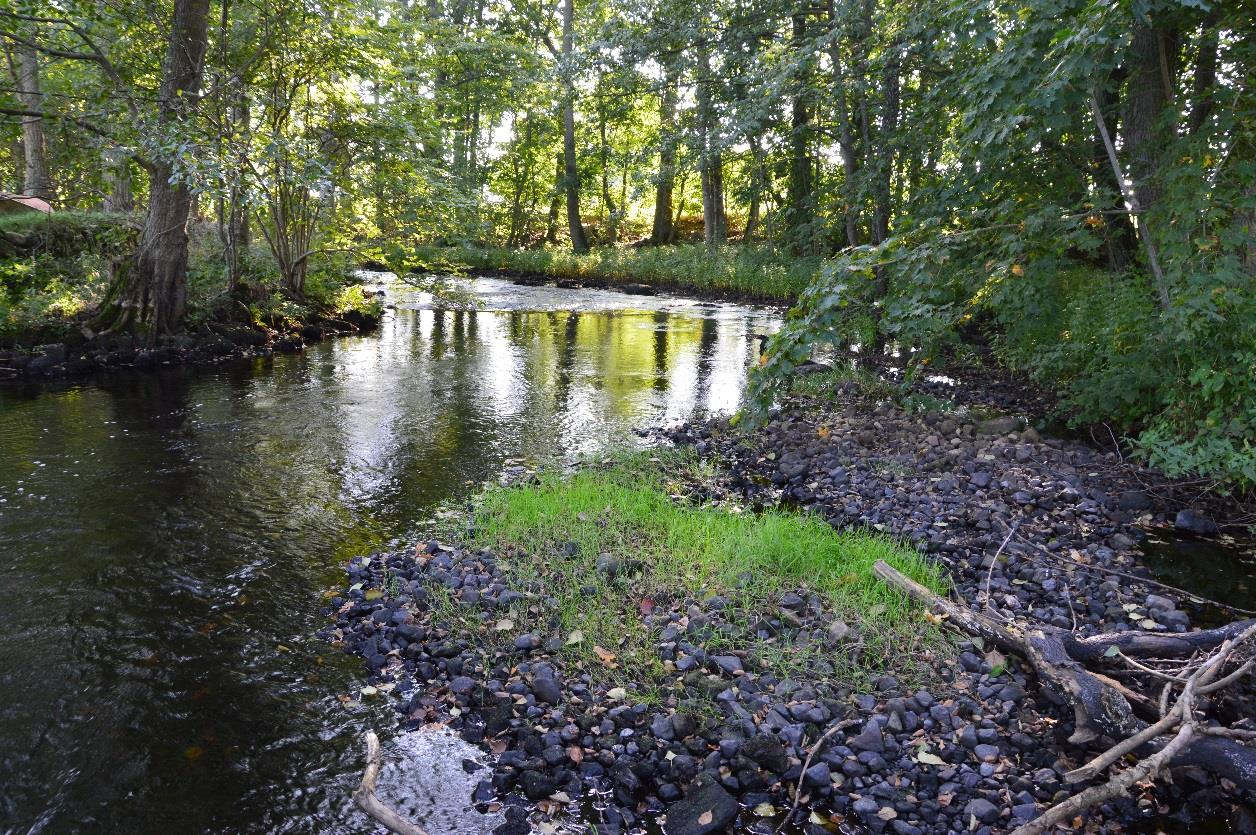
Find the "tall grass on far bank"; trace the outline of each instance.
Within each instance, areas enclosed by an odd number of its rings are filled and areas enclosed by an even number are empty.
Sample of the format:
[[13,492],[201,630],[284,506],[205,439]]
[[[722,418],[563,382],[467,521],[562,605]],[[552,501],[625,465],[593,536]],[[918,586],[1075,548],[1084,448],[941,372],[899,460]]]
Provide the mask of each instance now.
[[[590,655],[591,665],[600,669],[593,647],[610,650],[624,663],[622,685],[632,688],[659,660],[641,614],[655,606],[677,605],[683,613],[686,599],[705,600],[720,594],[729,600],[721,615],[737,628],[719,629],[705,641],[708,653],[744,651],[777,675],[803,675],[816,660],[832,672],[820,674],[855,686],[877,672],[889,670],[906,679],[924,680],[919,652],[941,646],[940,633],[920,609],[871,574],[874,563],[881,559],[939,592],[944,586],[938,569],[919,554],[878,535],[836,532],[817,517],[774,511],[753,514],[677,503],[665,473],[696,472],[701,462],[679,453],[665,453],[663,460],[630,455],[604,469],[584,469],[571,476],[545,475],[534,485],[488,490],[475,517],[475,544],[493,549],[516,576],[534,581],[557,604],[536,618],[548,628],[558,620],[565,635],[579,634],[565,651]],[[807,588],[826,601],[827,619],[817,625],[822,629],[838,618],[853,628],[849,641],[834,647],[815,640],[792,641],[786,634],[765,641],[755,637],[758,619],[779,617],[781,595],[797,588]]]
[[791,301],[811,282],[818,272],[822,260],[817,257],[795,257],[766,246],[727,246],[714,249],[698,244],[677,244],[671,246],[632,248],[602,247],[583,255],[555,249],[528,250],[474,246],[422,247],[413,253],[413,258],[426,269],[435,271],[451,268],[510,271],[562,279],[641,283],[661,288],[732,293],[752,298]]

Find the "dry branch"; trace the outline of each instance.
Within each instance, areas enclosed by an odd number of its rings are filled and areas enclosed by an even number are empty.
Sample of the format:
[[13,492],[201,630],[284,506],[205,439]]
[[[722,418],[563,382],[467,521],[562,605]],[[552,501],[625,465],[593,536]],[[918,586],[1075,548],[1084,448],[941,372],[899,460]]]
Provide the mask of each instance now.
[[[980,636],[1027,658],[1050,697],[1073,708],[1076,720],[1070,743],[1083,744],[1104,738],[1118,741],[1066,778],[1069,782],[1083,782],[1096,777],[1128,755],[1142,757],[1136,765],[1114,775],[1107,783],[1086,789],[1051,808],[1034,821],[1019,828],[1013,835],[1037,835],[1101,802],[1125,793],[1138,782],[1154,778],[1166,768],[1193,765],[1233,782],[1239,789],[1256,792],[1256,750],[1235,740],[1249,738],[1247,732],[1204,726],[1195,711],[1195,698],[1236,682],[1256,666],[1253,659],[1242,660],[1232,672],[1221,675],[1239,649],[1256,642],[1256,620],[1241,621],[1216,629],[1174,635],[1129,631],[1084,637],[1054,626],[1000,623],[938,595],[879,560],[873,573],[968,634]],[[1157,701],[1086,667],[1087,663],[1099,663],[1116,658],[1129,662],[1134,672],[1149,676],[1146,680],[1164,688]],[[1132,661],[1131,657],[1175,659],[1175,676]],[[1152,725],[1136,715],[1135,707],[1157,719]],[[1181,692],[1169,708],[1170,699],[1179,688]]]

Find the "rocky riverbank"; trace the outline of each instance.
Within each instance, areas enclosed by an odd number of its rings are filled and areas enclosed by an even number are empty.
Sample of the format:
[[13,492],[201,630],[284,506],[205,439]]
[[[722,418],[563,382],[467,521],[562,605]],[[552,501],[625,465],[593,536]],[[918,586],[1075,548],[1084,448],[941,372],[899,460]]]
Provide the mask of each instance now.
[[87,335],[76,332],[62,341],[39,345],[29,350],[18,348],[0,349],[0,383],[11,381],[39,381],[82,377],[126,369],[142,370],[183,365],[206,366],[244,358],[268,357],[278,353],[297,353],[307,344],[329,337],[370,332],[378,326],[379,317],[349,310],[337,318],[314,317],[299,326],[280,330],[235,323],[210,322],[191,332],[159,338],[154,346],[129,335]]
[[[841,828],[904,834],[1008,831],[1076,790],[1062,776],[1086,760],[1088,751],[1069,743],[1074,717],[1054,703],[1019,662],[972,638],[903,649],[921,669],[844,681],[830,660],[859,656],[862,624],[836,618],[823,597],[802,584],[752,611],[702,588],[684,588],[639,610],[655,663],[621,671],[641,686],[632,690],[563,651],[570,640],[551,613],[553,584],[543,576],[521,581],[512,572],[510,555],[433,541],[349,564],[349,589],[332,601],[326,637],[365,659],[371,675],[366,697],[390,693],[407,728],[441,720],[498,756],[476,791],[477,802],[507,807],[501,833],[524,833],[539,820],[608,832],[634,831],[660,820],[668,834],[769,831],[789,819],[791,831],[815,833]],[[689,499],[705,503],[774,506],[782,502],[819,515],[835,528],[873,529],[913,543],[944,566],[956,590],[973,608],[1090,633],[1136,628],[1173,633],[1191,629],[1190,600],[1143,577],[1136,550],[1142,525],[1164,525],[1208,532],[1206,509],[1175,506],[1182,492],[1085,444],[1041,437],[1018,419],[954,414],[913,414],[845,383],[822,401],[794,402],[763,430],[747,437],[718,422],[672,430],[667,437],[723,464],[719,477],[688,484]],[[1088,826],[1116,831],[1139,819],[1229,814],[1236,826],[1252,819],[1214,779],[1195,774],[1095,810]],[[740,639],[771,642],[795,658],[786,675],[763,652],[726,651]],[[541,556],[557,578],[572,553],[557,549]],[[576,802],[591,791],[610,796],[600,813]],[[1253,713],[1249,695],[1239,694],[1226,710]],[[598,650],[601,664],[618,665],[614,646]],[[530,629],[515,628],[521,609],[530,615]],[[599,561],[598,571],[619,574],[621,566]]]

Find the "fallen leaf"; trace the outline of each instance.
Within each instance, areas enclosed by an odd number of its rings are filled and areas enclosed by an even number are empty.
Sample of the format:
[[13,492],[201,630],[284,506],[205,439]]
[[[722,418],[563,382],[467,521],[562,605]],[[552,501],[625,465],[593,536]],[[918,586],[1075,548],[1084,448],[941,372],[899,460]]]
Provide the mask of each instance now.
[[776,807],[771,803],[767,802],[763,802],[754,807],[753,811],[755,815],[762,817],[773,817],[776,813]]
[[379,692],[377,687],[371,685],[367,685],[360,690],[362,696],[368,697],[377,695],[378,691]]
[[713,820],[713,810],[707,810],[699,815],[697,819],[697,823],[702,826],[705,826],[711,824]]
[[508,631],[514,628],[514,622],[510,619],[502,619],[496,622],[495,629],[497,631]]
[[889,821],[895,819],[898,815],[895,809],[891,807],[884,807],[877,813],[877,817],[884,821]]
[[922,763],[932,765],[944,765],[947,763],[942,758],[935,754],[924,751],[918,753],[916,759]]
[[579,746],[573,745],[567,748],[567,755],[569,759],[578,764],[582,762],[583,758],[583,749]]
[[617,656],[600,646],[595,645],[593,649],[595,654],[596,654],[604,665],[613,668],[617,666],[615,663]]
[[565,641],[566,645],[572,645],[581,643],[584,639],[583,631],[579,630],[573,630]]
[[607,697],[612,700],[621,701],[627,699],[627,693],[624,687],[615,687],[607,691]]

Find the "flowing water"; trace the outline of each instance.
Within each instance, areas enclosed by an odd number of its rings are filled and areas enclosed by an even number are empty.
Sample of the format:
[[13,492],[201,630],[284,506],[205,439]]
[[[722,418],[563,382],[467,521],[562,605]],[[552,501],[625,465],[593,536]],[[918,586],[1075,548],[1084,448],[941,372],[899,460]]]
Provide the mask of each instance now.
[[597,291],[520,288],[502,281],[478,280],[485,306],[474,312],[438,311],[418,300],[389,315],[376,335],[327,341],[297,355],[207,369],[117,375],[83,383],[0,390],[0,832],[163,832],[234,831],[361,832],[368,826],[347,799],[362,770],[361,732],[375,726],[396,758],[424,759],[387,741],[395,719],[384,704],[345,707],[337,697],[362,685],[360,663],[313,639],[324,591],[341,582],[343,561],[414,533],[440,503],[462,498],[518,460],[549,461],[634,442],[633,428],[734,409],[759,335],[776,329],[775,311]]

